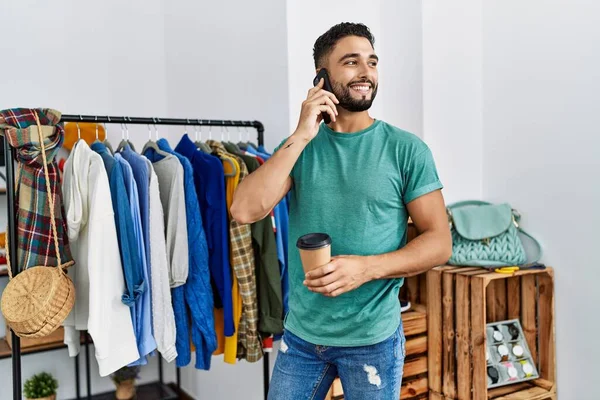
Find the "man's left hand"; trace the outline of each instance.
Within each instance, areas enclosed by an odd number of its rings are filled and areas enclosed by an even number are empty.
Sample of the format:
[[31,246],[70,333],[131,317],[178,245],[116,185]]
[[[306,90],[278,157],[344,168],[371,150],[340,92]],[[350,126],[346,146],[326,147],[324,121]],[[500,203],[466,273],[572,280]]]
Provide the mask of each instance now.
[[322,294],[329,297],[334,297],[355,289],[367,282],[371,280],[368,273],[369,270],[366,256],[357,256],[352,255],[333,257],[330,263],[306,273],[304,284],[310,291]]

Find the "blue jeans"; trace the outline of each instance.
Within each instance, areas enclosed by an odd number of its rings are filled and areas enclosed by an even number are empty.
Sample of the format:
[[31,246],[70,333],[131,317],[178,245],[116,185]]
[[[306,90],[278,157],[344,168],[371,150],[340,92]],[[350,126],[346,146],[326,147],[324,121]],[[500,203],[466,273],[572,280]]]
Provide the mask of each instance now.
[[373,345],[354,347],[334,347],[315,345],[303,340],[286,330],[283,336],[273,372],[268,396],[268,400],[310,400],[324,399],[334,379],[339,376],[343,387],[345,400],[399,400],[405,353],[405,339],[401,323],[399,327],[392,336],[381,342]]

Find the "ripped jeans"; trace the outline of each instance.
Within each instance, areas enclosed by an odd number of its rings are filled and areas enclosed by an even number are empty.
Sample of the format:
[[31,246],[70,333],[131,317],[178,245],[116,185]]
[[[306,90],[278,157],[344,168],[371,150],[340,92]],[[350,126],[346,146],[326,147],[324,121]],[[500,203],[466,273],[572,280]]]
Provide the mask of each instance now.
[[274,368],[268,396],[268,400],[320,400],[324,399],[334,379],[339,376],[342,384],[345,400],[399,400],[405,353],[405,338],[401,324],[395,333],[387,339],[374,345],[354,347],[334,347],[314,345],[303,340],[289,332],[285,331]]

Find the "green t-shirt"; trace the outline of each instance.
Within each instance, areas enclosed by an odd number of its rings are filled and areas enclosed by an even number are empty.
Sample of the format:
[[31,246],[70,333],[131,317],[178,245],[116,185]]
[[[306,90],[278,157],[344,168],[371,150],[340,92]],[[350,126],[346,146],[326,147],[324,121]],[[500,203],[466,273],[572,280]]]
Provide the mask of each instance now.
[[[442,188],[430,149],[419,137],[377,119],[369,128],[353,133],[337,133],[322,123],[317,135],[302,152],[291,173],[294,182],[290,193],[288,246],[289,308],[284,325],[292,333],[311,343],[326,346],[360,346],[378,343],[393,335],[400,322],[400,308],[398,296],[403,279],[390,279],[371,281],[352,291],[333,298],[311,292],[303,285],[304,275],[296,242],[301,235],[314,232],[325,232],[332,237],[331,255],[375,255],[394,251],[406,245],[408,216],[406,204],[420,196]],[[287,139],[277,147],[276,152]]]

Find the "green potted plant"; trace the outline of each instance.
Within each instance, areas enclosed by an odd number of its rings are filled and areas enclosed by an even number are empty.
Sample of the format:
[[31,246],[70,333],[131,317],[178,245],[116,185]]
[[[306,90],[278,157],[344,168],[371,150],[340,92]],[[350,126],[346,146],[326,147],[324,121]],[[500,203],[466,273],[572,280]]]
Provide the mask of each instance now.
[[128,367],[130,366],[125,366],[115,372],[116,373],[111,374],[111,377],[116,387],[116,399],[121,400],[126,400],[133,399],[136,394],[135,380],[139,378],[138,374],[140,370],[140,366]]
[[56,400],[56,391],[58,387],[58,381],[51,375],[44,372],[33,376],[24,383],[24,395],[27,400],[31,400],[35,399],[40,400]]

